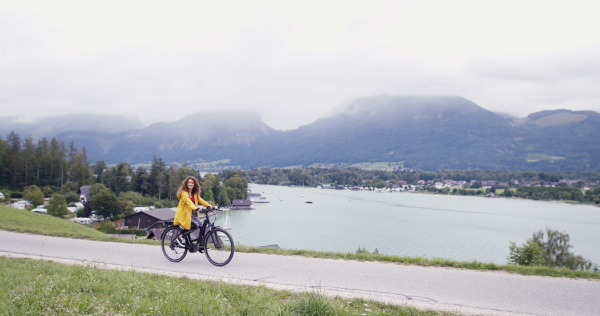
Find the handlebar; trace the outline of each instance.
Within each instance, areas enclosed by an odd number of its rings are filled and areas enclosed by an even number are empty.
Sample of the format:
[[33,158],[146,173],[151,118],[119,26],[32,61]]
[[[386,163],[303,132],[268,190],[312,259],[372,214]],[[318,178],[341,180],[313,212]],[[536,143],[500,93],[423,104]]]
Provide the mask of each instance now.
[[209,213],[209,212],[218,210],[218,207],[208,207],[204,209],[198,208],[197,211],[200,212],[205,213]]

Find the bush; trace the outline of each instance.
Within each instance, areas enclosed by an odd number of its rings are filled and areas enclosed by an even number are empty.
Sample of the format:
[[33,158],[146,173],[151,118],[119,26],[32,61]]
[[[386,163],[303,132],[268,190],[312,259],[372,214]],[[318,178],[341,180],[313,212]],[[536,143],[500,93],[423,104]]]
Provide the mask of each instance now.
[[25,194],[24,198],[27,200],[31,201],[31,202],[34,207],[44,204],[44,195],[41,190],[40,190],[36,188],[36,189],[30,191]]
[[15,199],[19,199],[23,198],[23,194],[19,192],[12,192],[10,195],[10,197]]
[[107,220],[108,221],[105,221],[101,222],[100,227],[96,229],[107,234],[114,234],[118,233],[117,229],[114,227],[112,222]]
[[143,229],[131,228],[127,228],[129,229],[124,229],[120,230],[120,233],[123,234],[134,234],[137,236],[142,237],[147,236],[147,231]]
[[80,196],[77,194],[73,192],[69,192],[64,194],[64,197],[67,203],[71,203],[80,202]]
[[67,205],[67,204],[63,195],[59,194],[56,194],[52,196],[52,198],[48,201],[47,210],[48,214],[54,216],[59,217],[63,217],[68,214]]
[[541,230],[533,234],[532,238],[527,240],[523,246],[517,247],[515,243],[511,242],[509,247],[510,253],[508,257],[509,263],[521,265],[543,265],[551,267],[564,268],[575,270],[598,270],[598,266],[580,256],[574,254],[569,251],[572,246],[569,243],[570,238],[568,234],[547,228],[545,232]]
[[509,245],[510,253],[508,259],[509,264],[513,264],[529,266],[536,265],[544,265],[544,253],[542,247],[536,242],[532,239],[528,239],[525,244],[521,247],[517,247],[514,242],[510,242],[510,247]]

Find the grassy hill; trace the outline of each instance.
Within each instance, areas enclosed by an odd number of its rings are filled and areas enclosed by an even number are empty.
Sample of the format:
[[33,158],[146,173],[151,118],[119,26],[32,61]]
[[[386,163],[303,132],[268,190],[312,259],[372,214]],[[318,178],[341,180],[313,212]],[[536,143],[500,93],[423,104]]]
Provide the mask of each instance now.
[[[0,280],[7,291],[0,291],[0,315],[216,315],[360,315],[368,312],[380,315],[458,315],[433,311],[424,311],[409,307],[397,306],[359,299],[347,299],[328,297],[315,292],[300,293],[287,291],[276,291],[263,286],[234,285],[223,282],[193,280],[140,272],[103,269],[85,265],[79,266],[67,265],[40,260],[7,258],[0,256]],[[139,240],[130,240],[111,237],[89,227],[58,218],[4,206],[0,206],[0,229],[35,234],[106,241],[131,242],[144,242]]]
[[[504,271],[528,275],[540,275],[562,277],[600,279],[600,273],[589,271],[577,271],[564,268],[560,269],[540,266],[501,265],[476,261],[467,262],[450,260],[442,258],[404,257],[359,251],[352,253],[322,252],[318,251],[295,249],[294,250],[236,245],[236,252],[244,252],[263,253],[279,255],[298,255],[307,257],[364,261],[376,261],[400,264],[409,264],[426,266],[449,267],[478,270]],[[10,231],[51,236],[94,240],[102,241],[159,245],[159,241],[142,239],[124,239],[111,236],[86,226],[63,219],[0,205],[0,229]]]

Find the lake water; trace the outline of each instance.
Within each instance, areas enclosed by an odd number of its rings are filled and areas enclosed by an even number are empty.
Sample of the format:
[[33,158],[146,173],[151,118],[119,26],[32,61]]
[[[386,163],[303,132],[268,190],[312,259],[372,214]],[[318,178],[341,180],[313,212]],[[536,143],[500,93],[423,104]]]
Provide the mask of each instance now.
[[[236,243],[252,246],[260,246],[276,244],[285,249],[301,249],[340,252],[355,252],[360,246],[372,252],[376,249],[383,254],[414,257],[443,258],[461,261],[478,261],[506,264],[509,251],[509,242],[514,241],[520,246],[537,231],[546,227],[570,234],[573,253],[600,265],[600,208],[594,206],[512,199],[437,195],[403,192],[384,193],[379,192],[319,189],[315,188],[274,186],[250,184],[250,189],[265,196],[271,203],[255,203],[252,210],[231,211],[229,215],[232,227],[230,231]],[[311,200],[312,204],[304,203]]]

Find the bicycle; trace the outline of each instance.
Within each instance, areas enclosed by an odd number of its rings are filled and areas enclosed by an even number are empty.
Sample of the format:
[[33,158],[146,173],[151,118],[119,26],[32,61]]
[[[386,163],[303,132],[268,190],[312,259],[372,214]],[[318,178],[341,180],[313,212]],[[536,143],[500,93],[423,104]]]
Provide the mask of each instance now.
[[[188,252],[194,253],[197,252],[204,252],[209,262],[216,266],[225,266],[232,260],[234,253],[234,243],[230,233],[221,227],[215,225],[214,219],[211,221],[210,215],[217,215],[213,209],[206,209],[201,211],[205,216],[205,220],[201,227],[194,230],[185,230],[181,227],[177,225],[171,225],[164,230],[161,236],[161,245],[163,253],[168,260],[172,262],[179,262],[184,259]],[[198,233],[198,238],[191,235],[196,232]]]

